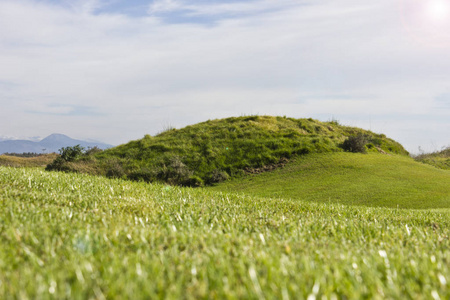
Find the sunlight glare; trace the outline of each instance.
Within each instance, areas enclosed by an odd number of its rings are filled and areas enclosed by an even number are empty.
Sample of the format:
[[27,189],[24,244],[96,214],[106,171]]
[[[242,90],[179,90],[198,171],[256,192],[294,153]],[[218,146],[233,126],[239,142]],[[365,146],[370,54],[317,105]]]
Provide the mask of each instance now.
[[400,0],[400,8],[402,24],[412,38],[417,42],[428,47],[450,47],[450,0]]
[[443,21],[449,18],[450,12],[450,5],[449,1],[445,0],[434,0],[429,3],[427,11],[430,17],[434,20],[439,21]]

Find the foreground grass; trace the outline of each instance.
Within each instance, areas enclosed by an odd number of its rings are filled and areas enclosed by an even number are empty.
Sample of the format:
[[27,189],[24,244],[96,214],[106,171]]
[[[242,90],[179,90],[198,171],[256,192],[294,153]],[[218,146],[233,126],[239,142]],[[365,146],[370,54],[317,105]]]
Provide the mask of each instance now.
[[192,189],[128,182],[76,174],[50,173],[35,169],[0,168],[0,299],[91,299],[118,298],[141,299],[157,298],[180,299],[206,298],[287,299],[318,298],[368,298],[448,299],[450,274],[449,210],[409,210],[342,206],[338,204],[318,204],[291,200],[269,199],[218,193],[205,189]]
[[222,183],[212,188],[214,190],[240,192],[263,197],[273,197],[322,202],[334,202],[353,205],[377,206],[407,208],[450,208],[450,172],[446,170],[441,170],[431,166],[419,163],[408,157],[396,155],[341,153],[330,153],[304,156],[280,169],[262,174],[248,176]]

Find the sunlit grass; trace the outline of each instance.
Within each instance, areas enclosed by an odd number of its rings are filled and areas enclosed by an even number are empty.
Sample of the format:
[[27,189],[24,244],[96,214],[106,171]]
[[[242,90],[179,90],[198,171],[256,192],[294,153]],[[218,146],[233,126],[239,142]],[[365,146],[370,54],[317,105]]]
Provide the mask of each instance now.
[[341,203],[349,205],[358,205],[409,208],[450,208],[450,171],[438,169],[434,167],[416,162],[410,157],[395,155],[340,153],[329,153],[304,156],[280,169],[274,171],[233,180],[218,185],[212,188],[213,190],[237,192],[266,197],[276,197],[295,200],[305,200],[326,203]]
[[205,189],[192,189],[128,182],[84,175],[0,167],[0,299],[112,299],[192,298],[299,299],[309,297],[319,299],[324,295],[328,299],[435,298],[448,299],[450,274],[449,210],[410,210],[345,206],[338,204],[320,204],[295,200],[261,198],[215,192]]

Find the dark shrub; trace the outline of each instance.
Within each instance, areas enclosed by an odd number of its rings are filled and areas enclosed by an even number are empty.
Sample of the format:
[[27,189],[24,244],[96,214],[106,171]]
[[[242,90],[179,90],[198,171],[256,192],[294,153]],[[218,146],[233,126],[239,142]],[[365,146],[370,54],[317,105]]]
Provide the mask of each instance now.
[[168,158],[166,164],[164,164],[157,174],[158,179],[165,181],[171,184],[182,184],[190,179],[193,173],[181,160],[177,155],[172,157]]
[[368,143],[369,139],[368,135],[362,134],[361,133],[355,136],[351,136],[346,139],[342,145],[342,148],[346,151],[352,152],[355,153],[367,153],[365,145]]
[[85,153],[85,155],[92,155],[102,152],[103,150],[99,148],[96,146],[91,148],[90,146],[88,149]]
[[71,162],[76,160],[82,156],[84,152],[84,147],[79,146],[81,145],[75,145],[77,146],[69,147],[64,147],[59,150],[61,158],[66,161],[69,162]]
[[64,147],[59,150],[60,154],[60,156],[56,158],[53,162],[47,165],[46,170],[50,171],[52,170],[69,172],[72,171],[76,171],[70,166],[69,162],[73,162],[80,158],[84,153],[84,148],[79,145],[75,145],[77,146],[69,147]]
[[137,181],[152,182],[156,180],[157,174],[156,172],[147,168],[142,168],[141,170],[130,172],[132,173],[128,174],[127,178],[131,180]]
[[49,171],[54,171],[52,170],[61,171],[69,172],[71,169],[68,165],[66,160],[59,156],[52,162],[46,166],[46,170]]
[[376,148],[374,144],[373,143],[369,143],[365,146],[369,149],[373,149]]
[[193,187],[200,187],[204,185],[204,184],[203,180],[199,177],[194,175],[195,176],[192,176],[187,180],[180,185],[186,186]]
[[107,168],[106,171],[106,176],[109,178],[121,178],[125,176],[125,172],[123,167],[121,163],[119,161],[115,160],[109,163]]
[[229,174],[228,176],[227,172],[217,169],[216,169],[212,171],[208,179],[208,183],[218,183],[226,180],[229,178]]

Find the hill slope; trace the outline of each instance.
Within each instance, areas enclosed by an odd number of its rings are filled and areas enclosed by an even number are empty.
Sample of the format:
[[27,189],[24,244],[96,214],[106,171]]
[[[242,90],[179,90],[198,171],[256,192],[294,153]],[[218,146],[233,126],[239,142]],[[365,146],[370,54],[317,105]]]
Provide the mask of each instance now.
[[259,116],[252,116],[208,121],[176,130],[169,130],[154,137],[148,135],[141,139],[99,153],[89,159],[84,159],[80,164],[91,165],[87,167],[80,167],[75,164],[63,167],[76,170],[81,169],[96,170],[102,174],[112,177],[124,177],[135,180],[154,181],[161,181],[175,184],[197,186],[219,182],[231,177],[236,177],[244,174],[246,169],[274,165],[296,156],[312,153],[342,152],[342,144],[350,136],[362,135],[368,140],[368,151],[376,152],[381,151],[408,155],[401,145],[384,136],[360,129],[342,126],[334,122],[321,122],[311,119],[294,119],[281,117]]
[[435,166],[435,167],[447,170],[450,170],[450,147],[448,147],[440,151],[434,152],[432,153],[422,154],[415,157],[416,160],[421,162],[424,163]]
[[450,299],[448,284],[450,277],[450,210],[406,210],[345,206],[334,204],[322,204],[286,199],[269,199],[213,192],[207,189],[182,188],[122,181],[76,174],[53,173],[30,169],[0,168],[0,299],[302,299]]
[[434,208],[443,207],[450,208],[450,171],[440,170],[433,167],[419,163],[408,157],[396,155],[366,154],[350,153],[334,153],[332,154],[318,154],[301,157],[281,169],[222,183],[212,189],[221,191],[240,192],[248,194],[267,197],[322,202],[336,202],[346,204],[408,208]]

